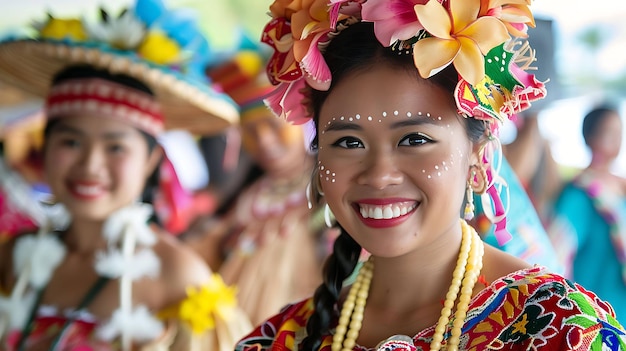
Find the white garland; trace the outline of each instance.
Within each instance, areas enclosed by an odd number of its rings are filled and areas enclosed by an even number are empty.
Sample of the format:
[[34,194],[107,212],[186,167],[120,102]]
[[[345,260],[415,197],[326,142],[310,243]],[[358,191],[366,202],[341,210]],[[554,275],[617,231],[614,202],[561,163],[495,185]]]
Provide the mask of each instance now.
[[163,323],[151,314],[151,313],[145,305],[138,305],[132,311],[126,312],[120,309],[113,312],[111,319],[97,328],[96,333],[97,337],[106,341],[111,341],[121,334],[126,333],[132,335],[133,339],[142,342],[153,340],[159,336],[163,331]]
[[[103,235],[107,242],[107,250],[96,252],[95,269],[99,275],[120,280],[120,289],[121,307],[112,313],[112,317],[98,328],[97,336],[109,342],[121,334],[123,341],[136,340],[142,342],[154,339],[163,331],[163,325],[143,304],[132,308],[132,286],[130,282],[144,277],[155,278],[159,276],[161,266],[160,259],[151,248],[158,240],[147,224],[153,207],[146,204],[133,204],[113,213],[103,225]],[[40,225],[41,229],[38,235],[26,235],[17,239],[13,254],[14,271],[18,279],[10,297],[0,299],[0,338],[7,329],[23,328],[27,322],[28,314],[34,306],[36,290],[43,288],[49,281],[54,271],[63,260],[68,251],[57,236],[46,232],[49,227],[59,228],[67,225],[69,216],[52,216],[47,212],[48,225]],[[54,217],[62,220],[51,223]],[[135,251],[135,245],[140,247]]]

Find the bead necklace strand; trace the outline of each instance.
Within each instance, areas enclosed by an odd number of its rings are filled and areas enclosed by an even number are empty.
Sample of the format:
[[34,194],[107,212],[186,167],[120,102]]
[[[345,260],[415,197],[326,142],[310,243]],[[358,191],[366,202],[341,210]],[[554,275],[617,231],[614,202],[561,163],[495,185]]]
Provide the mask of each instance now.
[[[473,289],[482,268],[482,258],[484,251],[484,246],[476,231],[463,220],[461,220],[462,234],[462,241],[456,267],[453,273],[453,278],[446,297],[435,331],[430,347],[431,351],[437,351],[441,349],[451,313],[458,295],[460,294],[447,346],[447,351],[457,351],[460,340],[461,331],[468,309],[471,300]],[[374,264],[371,257],[362,267],[343,305],[331,347],[331,351],[352,351],[355,345],[362,325],[364,310],[373,273]]]

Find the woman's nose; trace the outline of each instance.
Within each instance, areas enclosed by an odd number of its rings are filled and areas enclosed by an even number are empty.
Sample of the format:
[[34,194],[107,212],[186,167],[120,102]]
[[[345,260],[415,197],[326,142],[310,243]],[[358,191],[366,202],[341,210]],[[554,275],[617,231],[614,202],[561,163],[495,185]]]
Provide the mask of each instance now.
[[88,146],[84,151],[82,155],[80,164],[84,171],[88,174],[96,174],[102,167],[105,161],[105,158],[102,151],[98,147],[92,146]]
[[364,168],[357,178],[357,182],[361,185],[366,185],[374,188],[380,190],[392,185],[398,185],[402,183],[404,179],[403,172],[398,168],[394,157],[388,153],[381,152],[377,152],[371,154],[364,163]]

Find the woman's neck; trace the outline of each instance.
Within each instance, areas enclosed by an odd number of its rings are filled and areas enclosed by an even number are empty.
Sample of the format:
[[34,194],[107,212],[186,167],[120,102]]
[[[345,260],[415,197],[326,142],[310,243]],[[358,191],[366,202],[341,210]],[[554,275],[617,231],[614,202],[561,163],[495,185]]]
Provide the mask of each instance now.
[[606,157],[602,155],[593,154],[592,157],[591,161],[588,167],[588,169],[598,172],[607,174],[611,173],[611,169],[613,161],[613,160]]
[[461,231],[452,230],[448,234],[443,234],[430,244],[404,256],[391,259],[374,257],[374,267],[373,278],[368,299],[368,304],[374,304],[378,310],[382,308],[388,311],[407,311],[413,309],[418,309],[435,303],[440,304],[446,297],[447,292],[452,280],[452,274],[455,269],[462,238]]
[[66,231],[63,240],[67,246],[69,251],[82,254],[92,254],[98,250],[106,248],[107,243],[102,233],[103,226],[103,222],[88,220],[82,220],[73,220],[69,227]]

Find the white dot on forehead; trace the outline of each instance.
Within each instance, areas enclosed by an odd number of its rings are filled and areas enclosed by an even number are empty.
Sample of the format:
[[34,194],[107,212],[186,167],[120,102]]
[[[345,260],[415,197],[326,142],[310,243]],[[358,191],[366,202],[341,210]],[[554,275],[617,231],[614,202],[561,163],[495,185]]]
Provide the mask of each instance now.
[[356,114],[355,117],[358,121],[361,117],[360,114]]
[[407,117],[411,117],[412,116],[411,112],[408,112],[406,113]]
[[341,120],[343,121],[345,118],[344,116],[341,116],[340,119]]
[[350,116],[349,121],[353,121],[353,118],[351,117]]
[[396,116],[398,116],[399,112],[399,111],[396,110],[392,113]]
[[372,116],[368,116],[368,121],[372,121]]
[[382,114],[383,117],[386,117],[387,116],[387,112],[384,111]]

